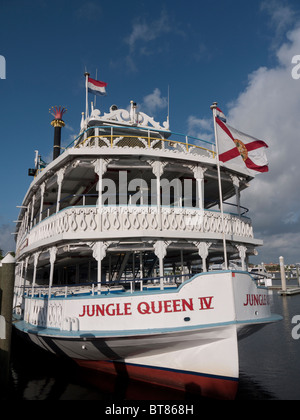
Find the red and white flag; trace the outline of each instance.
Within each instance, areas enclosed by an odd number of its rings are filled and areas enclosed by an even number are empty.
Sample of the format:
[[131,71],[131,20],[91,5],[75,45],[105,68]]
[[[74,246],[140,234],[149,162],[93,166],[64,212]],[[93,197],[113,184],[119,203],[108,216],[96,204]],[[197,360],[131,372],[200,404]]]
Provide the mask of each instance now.
[[219,150],[219,159],[221,162],[233,164],[243,167],[246,166],[250,174],[253,176],[258,173],[268,172],[268,161],[264,150],[269,146],[263,141],[250,136],[235,129],[224,123],[220,118],[216,117],[216,122]]
[[93,94],[96,95],[102,95],[100,96],[106,95],[106,91],[107,83],[100,81],[98,81],[89,77],[88,78],[87,86],[88,88],[88,92]]
[[219,119],[223,122],[225,123],[227,122],[226,117],[220,108],[217,107],[216,110],[216,114]]

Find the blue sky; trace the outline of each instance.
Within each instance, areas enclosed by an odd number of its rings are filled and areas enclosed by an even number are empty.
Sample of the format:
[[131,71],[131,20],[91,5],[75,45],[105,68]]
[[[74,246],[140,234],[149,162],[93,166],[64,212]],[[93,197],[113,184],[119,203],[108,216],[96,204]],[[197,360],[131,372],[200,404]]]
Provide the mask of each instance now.
[[221,0],[151,1],[135,0],[108,2],[101,1],[55,0],[2,0],[0,4],[0,54],[6,59],[6,79],[0,80],[0,132],[1,140],[0,169],[2,191],[0,205],[0,248],[6,251],[14,248],[11,232],[18,215],[16,206],[20,205],[31,180],[27,175],[28,168],[33,166],[34,150],[38,149],[45,161],[51,156],[53,134],[48,109],[54,105],[64,105],[69,109],[64,119],[67,125],[63,131],[64,144],[69,143],[79,131],[81,113],[85,108],[84,72],[86,68],[95,77],[108,83],[107,96],[96,101],[103,113],[113,104],[126,108],[132,99],[140,105],[140,109],[150,113],[160,122],[165,121],[167,114],[166,97],[170,85],[170,130],[212,139],[211,102],[217,101],[233,126],[265,140],[269,145],[270,172],[257,177],[247,192],[242,195],[242,203],[250,207],[257,236],[265,240],[265,247],[259,250],[258,261],[277,261],[282,253],[289,262],[300,261],[299,152],[300,112],[300,81],[291,77],[291,58],[300,52],[300,5],[298,0]]

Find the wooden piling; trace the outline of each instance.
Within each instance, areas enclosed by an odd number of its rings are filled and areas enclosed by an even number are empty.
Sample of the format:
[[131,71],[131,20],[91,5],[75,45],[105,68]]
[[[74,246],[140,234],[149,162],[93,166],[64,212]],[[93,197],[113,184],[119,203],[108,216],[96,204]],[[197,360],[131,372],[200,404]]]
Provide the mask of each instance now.
[[[285,258],[281,257],[279,259],[280,264],[281,282],[281,287],[282,289],[278,291],[278,294],[284,296],[289,296],[293,295],[300,294],[300,287],[296,287],[292,286],[287,287],[286,282],[286,275],[285,270],[284,259]],[[297,269],[298,283],[299,286],[299,273]]]
[[284,261],[284,257],[280,256],[282,257],[279,257],[280,266],[281,280],[282,291],[285,292],[286,292],[287,288],[286,283],[286,277]]
[[5,395],[7,391],[9,379],[9,366],[10,360],[11,340],[12,318],[13,295],[15,271],[15,259],[12,255],[8,253],[1,262],[0,273],[0,314],[2,321],[2,333],[0,337],[0,386],[1,398]]

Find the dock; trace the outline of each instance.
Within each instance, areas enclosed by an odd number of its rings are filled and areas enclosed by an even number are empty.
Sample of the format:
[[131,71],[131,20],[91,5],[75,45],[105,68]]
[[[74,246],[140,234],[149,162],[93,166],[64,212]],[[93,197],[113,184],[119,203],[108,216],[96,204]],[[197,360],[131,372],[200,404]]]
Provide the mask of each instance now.
[[279,295],[283,296],[288,295],[293,295],[300,294],[300,287],[299,287],[295,285],[287,286],[286,290],[283,290],[281,285],[271,285],[273,286],[268,286],[267,289],[273,291],[277,291]]
[[297,269],[297,285],[293,285],[287,286],[286,282],[293,279],[292,277],[288,278],[285,271],[284,258],[281,256],[279,259],[280,265],[281,285],[268,287],[269,290],[278,290],[278,294],[282,296],[290,296],[300,294],[300,275],[298,267]]
[[300,287],[287,287],[286,290],[279,290],[278,293],[279,295],[284,296],[289,296],[293,295],[300,294]]

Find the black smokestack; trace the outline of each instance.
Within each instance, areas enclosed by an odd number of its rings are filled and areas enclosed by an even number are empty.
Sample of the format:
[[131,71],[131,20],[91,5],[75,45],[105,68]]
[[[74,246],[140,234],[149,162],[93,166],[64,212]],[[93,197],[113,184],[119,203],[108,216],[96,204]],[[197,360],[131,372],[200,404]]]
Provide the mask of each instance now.
[[62,119],[63,114],[68,110],[63,107],[59,107],[55,106],[50,109],[50,113],[54,116],[54,120],[52,120],[51,124],[54,128],[54,135],[53,156],[53,160],[57,158],[60,154],[61,146],[61,128],[65,126],[65,124],[63,120]]
[[[60,154],[61,142],[61,127],[63,126],[58,125],[53,125],[54,127],[54,136],[53,155],[53,160],[57,158]],[[57,124],[59,120],[55,120],[53,121]]]

